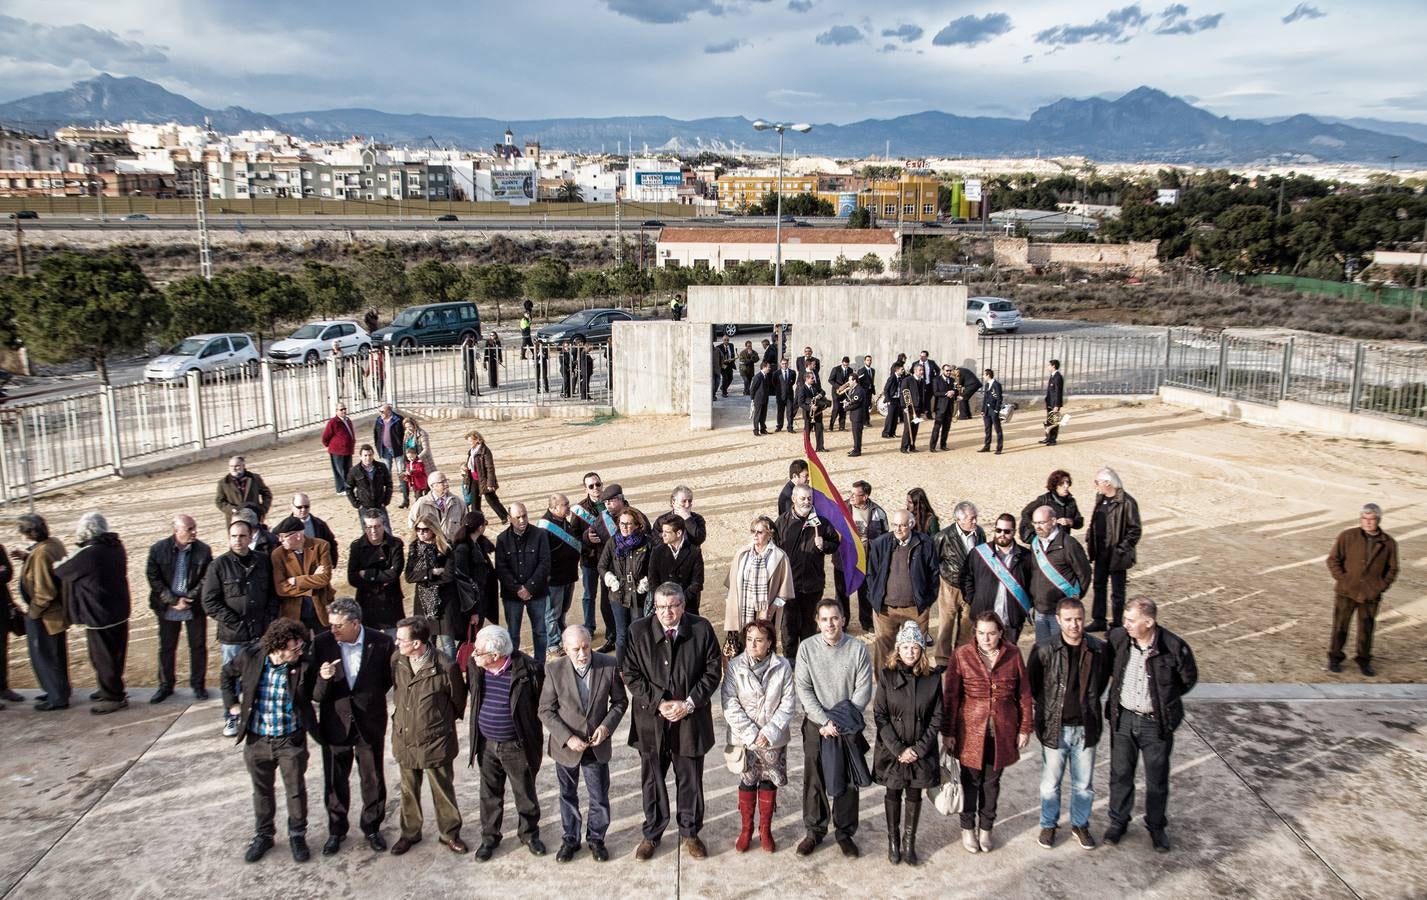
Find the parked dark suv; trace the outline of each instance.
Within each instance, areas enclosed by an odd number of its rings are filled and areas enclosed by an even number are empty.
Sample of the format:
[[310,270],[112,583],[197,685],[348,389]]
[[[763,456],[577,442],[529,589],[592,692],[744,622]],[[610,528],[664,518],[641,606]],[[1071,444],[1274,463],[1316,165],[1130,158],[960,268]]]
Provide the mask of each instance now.
[[407,307],[390,324],[373,332],[372,337],[381,344],[405,349],[420,346],[460,345],[469,336],[479,341],[482,335],[479,313],[474,303],[467,300]]

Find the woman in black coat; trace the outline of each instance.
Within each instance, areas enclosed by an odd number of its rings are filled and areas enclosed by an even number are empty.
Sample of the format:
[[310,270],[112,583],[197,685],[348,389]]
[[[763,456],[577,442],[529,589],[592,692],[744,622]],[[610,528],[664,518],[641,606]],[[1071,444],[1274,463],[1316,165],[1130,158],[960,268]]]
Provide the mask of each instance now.
[[499,584],[492,560],[495,548],[493,543],[485,534],[487,520],[480,510],[472,510],[463,517],[461,536],[453,551],[457,572],[474,586],[475,602],[473,613],[478,618],[478,627],[498,623],[500,603],[498,594]]
[[458,641],[464,638],[466,630],[455,580],[456,574],[451,552],[439,525],[433,518],[424,517],[416,523],[415,534],[407,549],[404,579],[415,587],[411,614],[432,620],[433,644],[454,662]]
[[1046,492],[1029,503],[1022,511],[1019,523],[1019,535],[1022,543],[1029,546],[1035,535],[1032,520],[1035,510],[1043,506],[1050,506],[1054,512],[1054,520],[1058,526],[1069,531],[1078,530],[1084,527],[1084,518],[1080,512],[1076,500],[1070,492],[1072,481],[1070,473],[1060,468],[1051,472],[1047,479]]
[[941,783],[938,750],[943,707],[941,680],[931,672],[925,637],[915,622],[907,621],[899,630],[893,655],[887,659],[880,674],[874,702],[874,719],[877,731],[873,759],[873,780],[886,788],[884,801],[888,836],[888,860],[894,864],[904,861],[913,866],[920,864],[915,845],[923,791]]

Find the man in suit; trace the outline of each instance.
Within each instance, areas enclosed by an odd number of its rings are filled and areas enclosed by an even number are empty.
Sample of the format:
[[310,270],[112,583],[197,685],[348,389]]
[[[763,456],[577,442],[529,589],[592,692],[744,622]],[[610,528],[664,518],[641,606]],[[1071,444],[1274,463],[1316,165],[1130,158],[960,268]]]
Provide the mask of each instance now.
[[954,367],[946,363],[932,381],[932,404],[931,415],[933,419],[929,451],[933,452],[948,450],[947,443],[951,423],[955,414],[959,390]]
[[768,364],[776,369],[779,356],[777,348],[769,339],[762,340],[762,362]]
[[291,515],[303,523],[304,532],[308,537],[321,539],[327,541],[332,555],[333,567],[339,564],[339,551],[334,534],[331,529],[325,521],[311,513],[311,502],[308,494],[300,492],[293,495],[291,502]]
[[815,373],[808,369],[803,376],[803,383],[797,390],[796,403],[804,418],[804,435],[811,430],[814,434],[816,452],[825,452],[823,412],[820,402],[826,400],[825,392],[818,383]]
[[995,454],[1000,455],[1002,451],[1003,439],[1002,423],[1000,414],[1003,400],[1002,386],[995,379],[994,370],[987,368],[984,373],[985,378],[982,411],[984,431],[984,443],[978,452],[990,452],[993,429],[996,443]]
[[[555,761],[563,836],[555,861],[569,862],[581,845],[581,827],[585,826],[584,839],[595,861],[604,862],[610,858],[604,842],[610,821],[609,788],[609,763],[612,753],[611,737],[628,707],[628,700],[615,657],[591,652],[591,635],[582,625],[571,625],[562,634],[563,657],[548,664],[539,704],[539,717],[549,735],[549,756]],[[577,787],[582,776],[588,793],[588,819],[582,823]]]
[[935,361],[931,359],[927,350],[920,351],[918,359],[912,364],[919,363],[923,366],[923,374],[921,379],[926,390],[930,391],[939,369]]
[[717,346],[718,374],[719,378],[718,389],[722,397],[726,398],[728,394],[728,389],[732,381],[736,364],[737,351],[728,335],[724,334]]
[[803,348],[803,355],[797,361],[796,366],[798,374],[798,381],[802,382],[804,373],[811,371],[819,385],[821,385],[821,366],[820,359],[814,355],[811,346]]
[[223,667],[221,681],[226,709],[238,721],[237,742],[243,746],[244,760],[252,783],[256,832],[245,853],[245,861],[255,863],[275,844],[275,776],[281,771],[287,808],[289,841],[294,861],[305,862],[311,857],[306,841],[307,803],[305,776],[308,759],[307,734],[317,728],[310,699],[310,680],[303,656],[307,635],[306,627],[292,619],[280,618],[269,624],[258,644],[246,647]]
[[971,400],[977,391],[981,390],[983,385],[974,372],[969,367],[958,367],[957,371],[961,382],[961,392],[959,400],[959,417],[962,421],[972,418],[970,407]]
[[475,854],[477,862],[489,861],[502,838],[505,783],[509,780],[519,820],[518,836],[533,856],[543,856],[547,852],[539,833],[540,808],[534,783],[540,766],[542,730],[537,711],[543,671],[535,660],[517,650],[507,629],[497,625],[487,625],[477,633],[474,651],[466,667],[470,698],[470,739],[469,762],[474,765],[479,759],[482,841]]
[[150,589],[150,605],[158,619],[158,686],[149,703],[159,703],[173,694],[176,678],[176,654],[180,633],[186,629],[190,663],[190,685],[196,700],[206,700],[205,676],[207,667],[207,621],[199,598],[204,578],[212,559],[211,547],[197,539],[197,524],[191,516],[181,514],[173,518],[173,534],[150,547],[146,568],[146,574]]
[[777,503],[778,516],[780,516],[792,509],[792,501],[793,491],[800,486],[807,486],[810,482],[809,467],[806,460],[800,457],[791,461],[789,465],[789,479],[780,491]]
[[793,404],[797,383],[796,375],[791,368],[787,357],[779,361],[779,368],[775,373],[777,421],[777,430],[784,431],[786,419],[786,429],[789,433],[793,432],[793,422],[796,414]]
[[656,586],[668,582],[676,583],[683,589],[688,612],[697,616],[704,579],[704,562],[700,547],[694,545],[687,535],[685,521],[677,515],[665,514],[657,522],[662,542],[651,551],[648,572],[649,583]]
[[750,393],[752,398],[753,410],[752,419],[755,436],[768,434],[766,423],[770,395],[777,390],[773,380],[773,366],[765,359],[761,364],[759,372],[755,374],[751,383]]
[[848,455],[853,458],[861,455],[862,435],[870,416],[871,400],[874,388],[872,381],[873,371],[869,365],[850,379],[854,385],[843,398],[844,408],[852,426],[852,448]]
[[935,661],[940,665],[948,665],[955,647],[970,642],[974,630],[967,600],[962,591],[962,576],[969,556],[975,547],[986,542],[985,530],[978,524],[979,509],[970,500],[962,500],[953,509],[953,522],[935,536],[934,541],[941,583],[938,598],[939,624],[934,646]]
[[891,438],[896,437],[898,424],[903,412],[903,405],[900,393],[900,387],[904,372],[904,365],[900,362],[894,362],[890,373],[883,387],[881,397],[887,402],[887,412],[882,437]]
[[845,395],[840,393],[838,389],[853,378],[849,357],[843,356],[840,362],[830,373],[827,380],[832,402],[831,417],[828,424],[830,429],[846,431],[846,414]]
[[961,567],[961,594],[969,607],[968,616],[972,622],[981,612],[994,611],[1004,624],[1006,640],[1016,644],[1029,610],[1030,552],[1015,542],[1016,519],[1008,513],[1003,513],[997,518],[991,542],[973,545]]
[[335,595],[331,585],[333,571],[330,546],[324,541],[306,536],[301,522],[294,517],[286,517],[275,530],[280,545],[271,552],[272,571],[275,591],[281,604],[280,616],[303,622],[313,632],[328,627],[327,608]]
[[383,765],[383,752],[387,721],[386,693],[393,687],[391,659],[395,651],[394,640],[380,631],[364,627],[362,607],[354,600],[340,597],[328,607],[330,630],[320,633],[313,639],[312,662],[318,669],[312,697],[317,705],[318,732],[323,764],[324,799],[327,811],[329,836],[321,852],[328,857],[338,852],[348,829],[348,811],[350,807],[350,774],[355,760],[363,802],[358,824],[372,850],[383,853],[388,847],[379,831],[385,815],[387,794]]
[[422,518],[432,518],[437,521],[448,543],[455,543],[467,510],[466,503],[458,492],[451,492],[449,477],[442,471],[433,471],[428,474],[429,493],[420,497],[412,505],[407,517],[407,525],[410,530]]
[[641,841],[636,850],[635,859],[645,862],[652,857],[670,820],[666,779],[671,763],[675,771],[679,829],[682,850],[692,859],[705,859],[708,851],[699,837],[704,815],[703,772],[705,755],[715,745],[711,707],[721,679],[722,663],[718,641],[708,620],[686,613],[685,597],[677,584],[660,584],[654,591],[654,615],[636,620],[632,625],[621,666],[624,681],[634,701],[629,743],[640,751],[644,817]]
[[[1047,365],[1049,372],[1045,402],[1047,417],[1060,415],[1064,400],[1064,379],[1059,370],[1060,364],[1059,359],[1050,359]],[[1046,436],[1038,442],[1050,446],[1056,444],[1059,431],[1059,424],[1047,429]]]

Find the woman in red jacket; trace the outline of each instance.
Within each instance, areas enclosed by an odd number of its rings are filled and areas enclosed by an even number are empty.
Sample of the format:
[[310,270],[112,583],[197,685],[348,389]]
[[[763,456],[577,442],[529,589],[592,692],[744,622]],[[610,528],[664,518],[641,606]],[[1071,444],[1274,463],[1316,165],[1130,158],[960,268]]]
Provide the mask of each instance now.
[[960,764],[964,800],[961,821],[963,847],[969,852],[990,852],[1002,770],[1017,761],[1034,727],[1031,692],[1025,666],[1017,647],[1004,639],[1004,626],[995,612],[987,611],[975,616],[975,642],[957,647],[944,676],[944,712],[941,725],[947,752],[955,753]]

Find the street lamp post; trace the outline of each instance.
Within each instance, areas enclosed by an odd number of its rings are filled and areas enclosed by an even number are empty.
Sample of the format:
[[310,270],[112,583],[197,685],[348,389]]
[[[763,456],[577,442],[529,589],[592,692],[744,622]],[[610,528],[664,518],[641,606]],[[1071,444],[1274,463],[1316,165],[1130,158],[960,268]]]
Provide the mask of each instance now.
[[757,131],[775,130],[779,136],[778,166],[777,171],[775,229],[775,286],[781,286],[781,213],[784,137],[785,130],[789,129],[806,134],[812,130],[812,125],[805,123],[790,124],[786,123],[770,123],[760,119],[751,123]]

